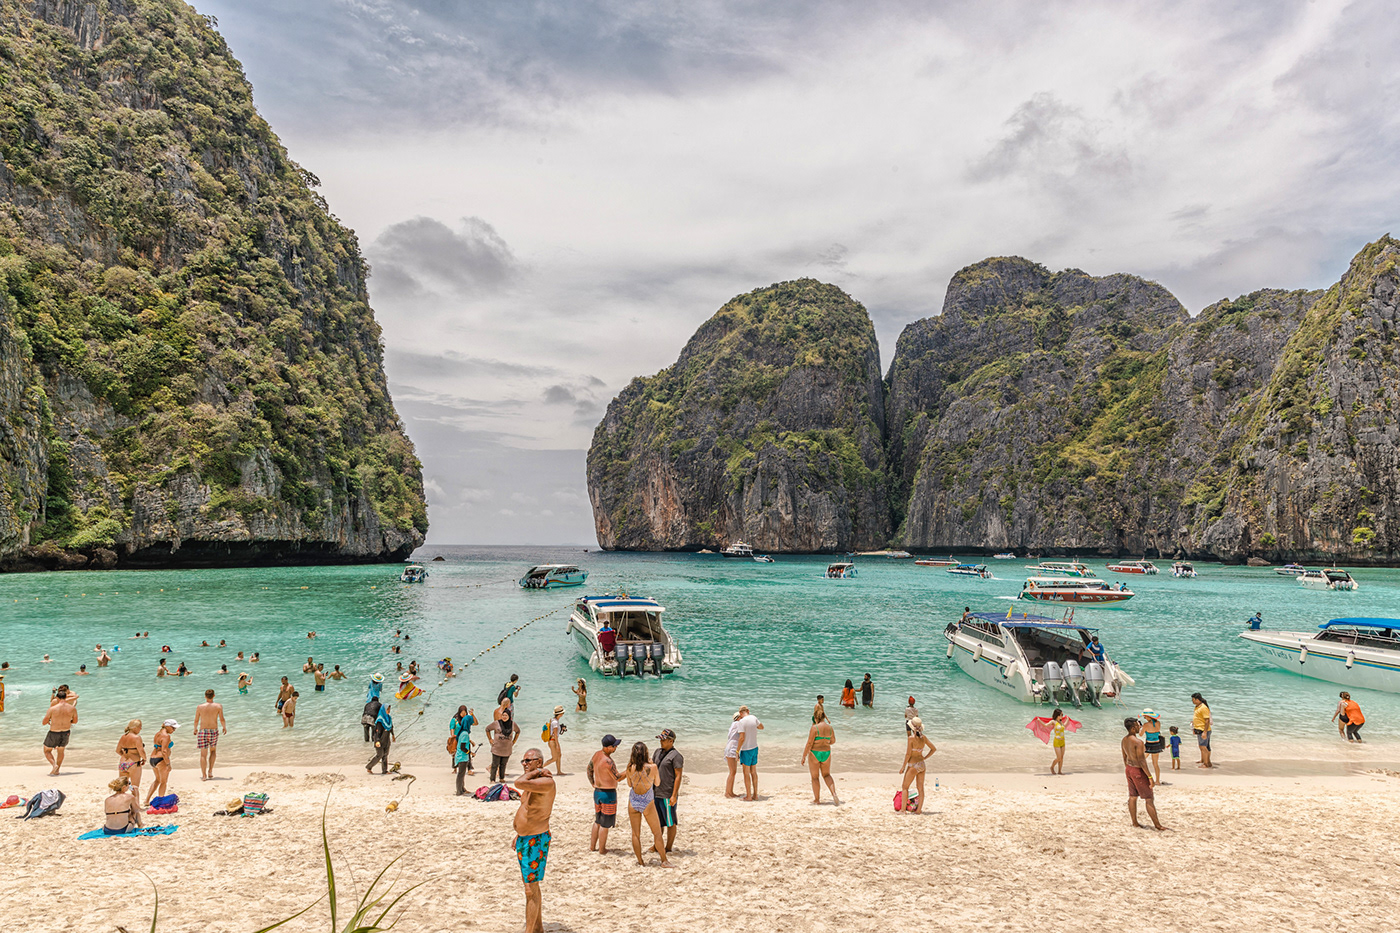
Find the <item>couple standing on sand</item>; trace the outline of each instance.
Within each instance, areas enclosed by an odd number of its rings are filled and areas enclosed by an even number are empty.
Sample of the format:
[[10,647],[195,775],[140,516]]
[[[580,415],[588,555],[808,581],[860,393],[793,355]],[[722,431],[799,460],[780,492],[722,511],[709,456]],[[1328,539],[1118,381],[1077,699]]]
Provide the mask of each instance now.
[[615,824],[619,784],[624,781],[628,788],[627,808],[631,830],[633,851],[639,865],[644,864],[641,842],[641,824],[645,820],[653,836],[652,850],[659,854],[662,867],[671,867],[666,854],[672,850],[677,830],[677,806],[684,768],[684,758],[675,747],[675,732],[665,728],[657,737],[661,747],[652,755],[644,742],[634,743],[625,771],[619,772],[612,758],[620,743],[611,733],[603,737],[601,750],[595,753],[588,766],[588,777],[594,789],[595,820],[589,849],[605,855],[608,832]]

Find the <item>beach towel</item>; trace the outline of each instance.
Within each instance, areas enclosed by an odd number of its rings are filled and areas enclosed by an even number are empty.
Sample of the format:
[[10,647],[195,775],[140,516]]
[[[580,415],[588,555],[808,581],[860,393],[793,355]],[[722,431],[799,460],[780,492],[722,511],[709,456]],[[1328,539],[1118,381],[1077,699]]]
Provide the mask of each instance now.
[[[1038,738],[1045,744],[1049,744],[1052,736],[1052,720],[1046,717],[1034,717],[1026,726]],[[1075,732],[1081,727],[1080,723],[1068,717],[1064,717],[1067,732]]]
[[21,819],[32,819],[54,814],[59,810],[66,798],[62,791],[55,789],[49,789],[32,796],[27,802],[24,813],[16,818]]
[[178,795],[172,794],[154,797],[148,802],[147,811],[148,814],[165,814],[178,812]]
[[173,834],[179,828],[175,825],[163,825],[139,828],[120,834],[108,834],[101,828],[81,834],[77,839],[81,840],[106,839],[123,839],[144,836],[159,836]]
[[243,807],[244,815],[257,815],[264,811],[268,798],[268,794],[256,793],[249,793],[244,795],[243,800]]
[[395,697],[400,700],[409,700],[422,694],[423,690],[411,682],[404,682],[399,690],[395,693]]
[[17,795],[11,795],[2,803],[0,803],[0,809],[4,809],[19,806],[23,806],[27,801]]

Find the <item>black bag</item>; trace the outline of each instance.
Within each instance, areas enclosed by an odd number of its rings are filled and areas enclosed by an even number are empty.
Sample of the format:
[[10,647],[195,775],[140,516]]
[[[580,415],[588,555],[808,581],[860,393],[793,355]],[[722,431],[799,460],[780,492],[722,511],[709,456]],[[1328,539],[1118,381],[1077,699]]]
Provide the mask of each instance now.
[[509,689],[509,684],[504,685],[497,698],[497,703],[499,704],[507,698]]

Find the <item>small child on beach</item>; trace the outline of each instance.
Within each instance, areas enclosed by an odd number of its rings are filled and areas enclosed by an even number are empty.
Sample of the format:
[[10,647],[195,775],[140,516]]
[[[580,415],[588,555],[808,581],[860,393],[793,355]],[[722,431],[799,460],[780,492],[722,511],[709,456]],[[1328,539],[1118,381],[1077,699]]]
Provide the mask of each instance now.
[[1174,770],[1180,770],[1180,750],[1181,738],[1178,733],[1178,727],[1172,725],[1169,730],[1170,734],[1169,738],[1171,754],[1171,768]]

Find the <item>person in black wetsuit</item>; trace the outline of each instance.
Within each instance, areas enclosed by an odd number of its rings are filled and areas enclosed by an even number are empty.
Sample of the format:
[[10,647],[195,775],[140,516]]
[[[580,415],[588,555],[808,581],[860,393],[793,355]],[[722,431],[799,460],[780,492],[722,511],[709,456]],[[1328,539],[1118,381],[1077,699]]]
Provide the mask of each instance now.
[[873,708],[874,687],[870,673],[865,673],[863,682],[860,686],[861,701],[863,706],[869,708]]
[[374,722],[378,715],[381,705],[380,700],[376,697],[371,699],[364,705],[362,716],[362,723],[364,731],[364,741],[367,743],[371,742],[371,730]]

